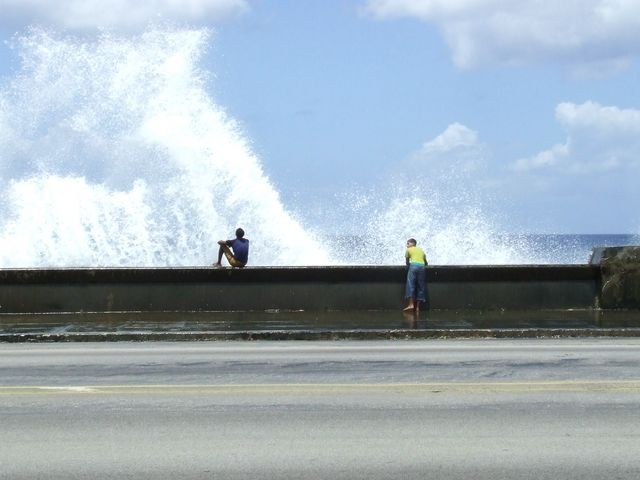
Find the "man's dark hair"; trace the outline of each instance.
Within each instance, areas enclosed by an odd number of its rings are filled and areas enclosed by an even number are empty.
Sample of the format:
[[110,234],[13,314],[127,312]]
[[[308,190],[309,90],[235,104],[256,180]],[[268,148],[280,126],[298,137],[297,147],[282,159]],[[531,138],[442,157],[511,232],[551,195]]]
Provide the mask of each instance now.
[[245,234],[244,230],[242,228],[238,228],[235,233],[237,238],[243,238]]
[[413,245],[417,245],[417,241],[413,238],[409,238],[407,241],[408,243],[412,243]]

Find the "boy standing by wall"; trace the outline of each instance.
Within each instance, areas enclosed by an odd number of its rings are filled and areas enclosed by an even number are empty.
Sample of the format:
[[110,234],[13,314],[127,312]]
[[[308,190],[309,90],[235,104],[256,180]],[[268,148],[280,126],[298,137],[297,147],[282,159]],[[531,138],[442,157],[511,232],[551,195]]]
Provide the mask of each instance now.
[[407,305],[402,311],[414,310],[419,313],[420,302],[426,302],[426,289],[425,266],[428,264],[425,253],[420,247],[417,247],[417,241],[413,238],[407,239],[405,256],[406,262],[408,268],[406,286],[405,297],[408,301]]

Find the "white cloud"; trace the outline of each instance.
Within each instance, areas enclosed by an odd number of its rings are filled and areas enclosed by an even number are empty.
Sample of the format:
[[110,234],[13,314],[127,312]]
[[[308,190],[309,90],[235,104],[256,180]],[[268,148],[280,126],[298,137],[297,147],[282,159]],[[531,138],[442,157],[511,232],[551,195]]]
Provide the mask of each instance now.
[[529,158],[523,158],[516,161],[512,166],[512,170],[521,172],[531,170],[553,167],[563,163],[570,155],[570,148],[568,143],[566,144],[557,144],[547,150],[545,150]]
[[459,123],[452,123],[442,133],[431,140],[424,143],[420,149],[411,156],[411,162],[418,162],[428,168],[431,174],[444,174],[449,176],[453,173],[459,174],[468,173],[478,168],[485,156],[485,146],[479,142],[477,132]]
[[559,104],[556,108],[556,117],[562,124],[568,128],[574,129],[589,130],[593,133],[605,134],[609,136],[631,136],[640,134],[640,110],[634,109],[623,109],[613,106],[602,106],[596,102],[589,101],[579,105],[567,102]]
[[110,0],[106,3],[102,0],[60,0],[56,1],[44,0],[0,0],[0,22],[7,27],[19,27],[31,24],[45,25],[63,29],[84,31],[99,28],[126,30],[144,29],[150,22],[165,21],[198,23],[213,22],[248,11],[247,0]]
[[421,150],[422,154],[446,153],[456,149],[471,147],[476,147],[478,140],[478,136],[476,132],[461,124],[457,123],[453,123],[441,134],[432,140],[424,144]]
[[442,32],[452,51],[454,63],[461,68],[476,68],[487,64],[510,65],[535,64],[550,61],[563,63],[582,73],[592,70],[619,70],[626,67],[640,52],[640,2],[633,0],[565,0],[558,2],[542,0],[376,0],[367,0],[363,8],[367,14],[379,19],[411,17],[436,25]]
[[589,101],[579,105],[572,103],[562,103],[556,106],[556,118],[567,132],[567,139],[564,143],[555,145],[531,157],[517,160],[510,168],[517,172],[548,170],[572,174],[587,174],[640,166],[640,109],[623,109],[613,106],[603,106],[595,102]]

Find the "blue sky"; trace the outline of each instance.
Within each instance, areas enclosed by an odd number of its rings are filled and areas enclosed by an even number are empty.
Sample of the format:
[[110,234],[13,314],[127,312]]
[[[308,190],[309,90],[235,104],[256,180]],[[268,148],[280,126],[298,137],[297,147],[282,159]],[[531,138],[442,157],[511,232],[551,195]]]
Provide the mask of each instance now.
[[[576,233],[640,233],[640,98],[638,94],[640,39],[640,4],[615,0],[547,1],[469,0],[254,0],[194,0],[177,8],[173,1],[138,2],[119,0],[106,13],[98,0],[53,2],[0,0],[0,34],[5,41],[31,24],[90,37],[100,28],[129,35],[148,27],[149,22],[170,21],[180,25],[211,28],[213,33],[201,67],[208,72],[209,94],[238,121],[286,205],[312,221],[321,221],[323,205],[349,199],[345,192],[381,190],[403,171],[421,192],[442,187],[471,191],[483,201],[483,210],[496,217],[505,231]],[[19,69],[19,61],[6,43],[0,46],[0,81]]]

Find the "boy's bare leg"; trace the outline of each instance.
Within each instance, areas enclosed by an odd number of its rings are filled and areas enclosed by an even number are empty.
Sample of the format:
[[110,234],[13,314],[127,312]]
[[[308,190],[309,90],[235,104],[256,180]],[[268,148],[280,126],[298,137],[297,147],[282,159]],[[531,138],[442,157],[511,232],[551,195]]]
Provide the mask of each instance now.
[[227,245],[223,243],[219,243],[220,245],[218,255],[218,260],[212,265],[217,268],[222,267],[221,260],[224,255],[227,260],[232,267],[237,261],[233,255],[230,249]]

